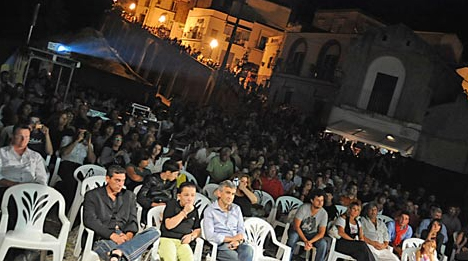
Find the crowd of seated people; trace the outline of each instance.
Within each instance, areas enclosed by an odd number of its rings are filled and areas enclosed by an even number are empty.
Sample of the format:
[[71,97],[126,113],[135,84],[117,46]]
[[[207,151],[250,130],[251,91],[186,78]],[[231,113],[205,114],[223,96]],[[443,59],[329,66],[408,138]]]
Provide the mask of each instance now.
[[[447,245],[445,253],[453,249],[460,260],[467,255],[466,239],[467,234],[458,217],[460,213],[458,206],[452,204],[445,215],[435,196],[428,196],[424,189],[408,188],[392,180],[401,163],[401,157],[397,154],[382,154],[376,149],[367,146],[361,147],[318,130],[314,119],[291,108],[277,107],[266,107],[253,93],[245,94],[242,105],[236,113],[228,114],[213,106],[197,108],[189,104],[154,112],[161,118],[171,122],[163,137],[155,123],[144,123],[140,116],[125,113],[131,104],[131,100],[119,100],[90,88],[78,88],[71,91],[72,103],[63,103],[59,95],[54,93],[54,86],[44,73],[29,72],[26,86],[8,83],[8,73],[2,72],[0,91],[1,128],[0,146],[20,146],[22,141],[28,140],[28,148],[21,151],[36,151],[44,160],[48,156],[61,158],[58,174],[61,180],[55,186],[63,195],[69,209],[77,186],[72,173],[77,167],[87,163],[105,166],[118,165],[125,169],[125,184],[129,191],[142,184],[142,191],[151,191],[151,178],[158,177],[157,182],[171,183],[168,187],[167,200],[177,198],[176,186],[172,186],[175,177],[181,185],[185,176],[177,173],[182,167],[170,165],[177,156],[177,143],[184,144],[185,170],[193,174],[202,188],[210,176],[209,182],[218,183],[238,176],[240,181],[239,190],[232,195],[242,208],[258,204],[257,199],[252,197],[253,189],[267,192],[275,199],[285,195],[294,196],[307,203],[311,192],[317,189],[325,189],[325,208],[335,205],[375,205],[377,213],[396,218],[392,228],[401,230],[387,233],[392,237],[372,241],[393,246],[395,252],[400,247],[410,225],[415,236],[434,241],[437,252],[442,255],[442,244]],[[43,183],[43,171],[30,172],[31,177],[23,181]],[[6,188],[20,181],[1,176],[0,187]],[[90,109],[106,112],[106,119],[90,116]],[[0,166],[3,174],[11,162],[7,161],[0,155]],[[17,126],[29,126],[29,136],[21,134]],[[169,202],[163,200],[147,204],[147,209],[154,204]],[[253,213],[247,210],[243,215],[248,216]],[[52,174],[53,166],[49,165],[48,171]]]

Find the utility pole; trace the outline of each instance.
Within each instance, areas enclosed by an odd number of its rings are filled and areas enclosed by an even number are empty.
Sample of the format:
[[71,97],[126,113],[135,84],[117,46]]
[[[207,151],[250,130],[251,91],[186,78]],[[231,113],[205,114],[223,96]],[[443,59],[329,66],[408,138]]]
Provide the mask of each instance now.
[[37,3],[34,12],[33,17],[30,28],[27,39],[26,45],[28,46],[30,42],[30,37],[31,39],[33,29],[36,24],[36,22],[38,15],[41,3]]
[[[231,15],[235,16],[236,20],[232,31],[226,51],[221,64],[218,70],[217,78],[216,79],[214,88],[218,88],[218,90],[222,88],[222,82],[224,78],[224,73],[232,46],[235,40],[237,28],[238,28],[240,19],[241,12],[246,0],[238,0],[233,2],[233,7],[231,10]],[[210,95],[211,97],[211,92]]]

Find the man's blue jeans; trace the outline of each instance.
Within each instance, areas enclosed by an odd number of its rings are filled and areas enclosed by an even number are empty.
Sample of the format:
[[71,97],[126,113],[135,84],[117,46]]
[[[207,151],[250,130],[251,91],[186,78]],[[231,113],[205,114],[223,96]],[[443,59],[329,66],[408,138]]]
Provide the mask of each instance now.
[[126,260],[134,260],[141,256],[148,247],[154,243],[160,236],[160,232],[154,227],[150,227],[142,232],[137,234],[130,240],[118,245],[113,241],[109,239],[100,240],[94,243],[93,247],[93,251],[97,253],[102,260],[108,260],[108,253],[115,249],[121,250]]
[[228,244],[227,243],[223,243],[223,244],[218,245],[217,251],[217,255],[216,260],[219,261],[253,261],[253,247],[245,243],[240,244],[236,250],[232,250],[228,248]]
[[[313,244],[316,249],[316,255],[315,260],[318,261],[324,261],[327,253],[328,245],[327,240],[323,238],[319,240],[313,243]],[[290,260],[292,260],[293,254],[293,250],[296,244],[300,239],[298,234],[295,230],[291,228],[288,232],[288,237],[287,246],[291,247],[291,255]],[[305,234],[306,238],[310,240],[310,239],[314,237],[317,233],[313,233],[311,234]]]

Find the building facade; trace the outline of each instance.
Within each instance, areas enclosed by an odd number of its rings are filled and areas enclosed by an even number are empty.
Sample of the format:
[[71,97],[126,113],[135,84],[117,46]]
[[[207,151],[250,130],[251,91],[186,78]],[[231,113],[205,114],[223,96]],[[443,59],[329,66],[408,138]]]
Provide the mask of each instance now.
[[[366,19],[354,12],[340,12],[325,15],[323,10],[315,19],[315,23],[328,32],[304,33],[287,33],[283,49],[276,64],[275,72],[271,79],[270,102],[289,104],[319,115],[329,131],[339,134],[350,140],[359,141],[411,156],[418,160],[459,172],[468,173],[468,141],[463,134],[453,136],[453,131],[435,131],[436,126],[445,125],[447,121],[439,122],[445,117],[452,118],[461,116],[448,117],[449,108],[459,111],[466,107],[466,99],[458,98],[464,93],[461,85],[462,79],[455,71],[456,65],[460,61],[462,46],[458,38],[452,34],[428,32],[416,32],[402,24],[386,26],[372,18]],[[465,123],[455,124],[460,130]]]

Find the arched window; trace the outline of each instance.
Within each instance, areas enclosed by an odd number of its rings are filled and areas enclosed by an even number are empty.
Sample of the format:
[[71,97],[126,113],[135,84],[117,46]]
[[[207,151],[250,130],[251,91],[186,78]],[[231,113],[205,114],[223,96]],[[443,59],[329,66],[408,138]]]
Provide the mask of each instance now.
[[326,42],[322,47],[320,51],[315,69],[314,75],[316,78],[325,80],[329,81],[333,81],[337,64],[341,55],[341,46],[338,41],[333,39]]
[[286,68],[285,72],[290,74],[299,75],[301,71],[306,53],[307,53],[307,44],[304,38],[299,38],[291,45],[287,58],[285,66],[286,66]]
[[405,79],[406,73],[404,66],[400,60],[394,57],[386,56],[375,59],[368,68],[358,103],[357,107],[392,117],[394,116],[402,90]]

